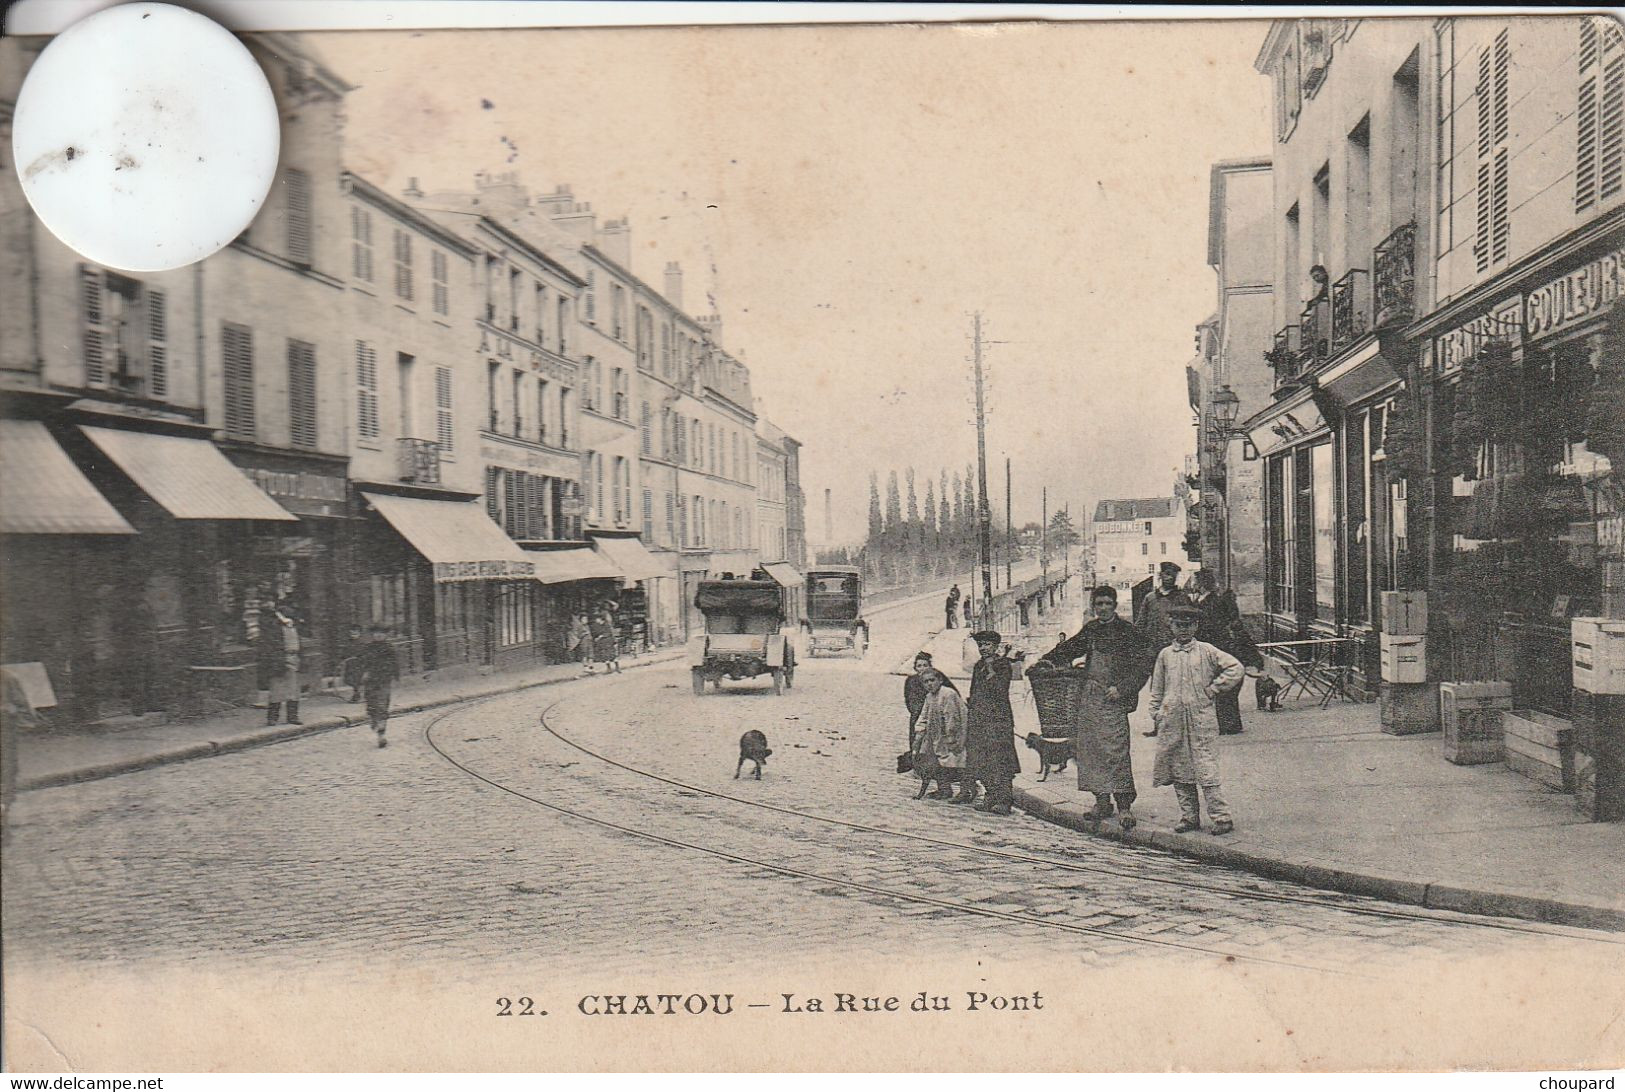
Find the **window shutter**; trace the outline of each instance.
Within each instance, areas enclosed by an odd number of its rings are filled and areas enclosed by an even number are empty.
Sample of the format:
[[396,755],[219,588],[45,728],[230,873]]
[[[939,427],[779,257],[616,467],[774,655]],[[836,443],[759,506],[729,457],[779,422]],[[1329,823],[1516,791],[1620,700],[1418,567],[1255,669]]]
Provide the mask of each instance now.
[[314,346],[306,342],[290,339],[288,345],[289,388],[290,396],[290,439],[293,446],[314,449],[318,444],[316,363]]
[[498,476],[500,472],[498,468],[491,466],[486,467],[485,496],[487,507],[487,515],[494,523],[501,524],[501,514],[498,496]]
[[1575,179],[1575,207],[1577,212],[1583,212],[1593,204],[1597,196],[1597,139],[1598,81],[1594,75],[1581,82],[1578,93],[1577,114],[1577,153]]
[[1492,225],[1490,259],[1492,264],[1507,260],[1510,224],[1508,212],[1508,150],[1503,147],[1497,151],[1493,163],[1491,205],[1491,219]]
[[83,309],[83,351],[85,367],[85,381],[87,386],[103,386],[106,381],[105,349],[107,342],[104,305],[104,282],[102,270],[81,264],[81,293]]
[[165,292],[149,288],[146,292],[146,314],[148,330],[148,343],[147,348],[149,393],[153,398],[162,399],[167,397],[167,321]]
[[311,262],[311,196],[309,175],[303,170],[289,169],[286,174],[284,185],[287,215],[287,244],[289,258],[296,263],[309,266]]
[[1508,31],[1503,29],[1494,40],[1492,63],[1492,104],[1494,116],[1492,132],[1493,141],[1497,144],[1505,143],[1508,137],[1509,126],[1508,111],[1508,89],[1510,58]]
[[1493,60],[1491,48],[1484,48],[1479,53],[1478,77],[1475,87],[1475,99],[1478,135],[1478,154],[1481,159],[1489,156],[1493,137],[1493,91],[1492,74]]
[[1613,55],[1604,66],[1598,128],[1598,178],[1599,198],[1606,200],[1620,193],[1623,181],[1622,170],[1625,166],[1625,121],[1625,47],[1616,42],[1610,51]]
[[504,530],[512,538],[517,538],[521,534],[519,523],[522,517],[519,492],[520,486],[517,472],[507,470],[504,474],[503,487],[503,494],[505,511]]
[[224,381],[224,422],[227,433],[235,438],[253,439],[255,435],[255,399],[253,365],[252,332],[248,327],[232,323],[224,323],[222,333],[222,350]]
[[653,455],[652,432],[653,427],[652,416],[650,404],[646,401],[641,404],[640,428],[641,432],[641,450],[644,455]]
[[366,342],[358,340],[356,344],[357,414],[357,428],[359,436],[364,439],[376,439],[380,432],[377,387],[376,350]]
[[443,366],[435,369],[435,387],[437,430],[437,441],[442,455],[451,454],[454,450],[453,403],[452,375],[451,369]]

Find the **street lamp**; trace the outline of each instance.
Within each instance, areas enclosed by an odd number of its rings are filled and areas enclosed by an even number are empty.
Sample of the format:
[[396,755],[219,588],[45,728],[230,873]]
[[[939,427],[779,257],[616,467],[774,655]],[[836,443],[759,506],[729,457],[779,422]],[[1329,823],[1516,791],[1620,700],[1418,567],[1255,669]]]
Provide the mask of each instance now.
[[[1221,580],[1226,585],[1229,579],[1228,550],[1227,449],[1240,408],[1240,397],[1227,385],[1222,385],[1210,398],[1209,407],[1211,418],[1211,441],[1209,461],[1211,482],[1219,496],[1220,530],[1215,559]],[[1204,497],[1204,505],[1213,503],[1210,499]],[[1209,563],[1204,556],[1204,567]]]

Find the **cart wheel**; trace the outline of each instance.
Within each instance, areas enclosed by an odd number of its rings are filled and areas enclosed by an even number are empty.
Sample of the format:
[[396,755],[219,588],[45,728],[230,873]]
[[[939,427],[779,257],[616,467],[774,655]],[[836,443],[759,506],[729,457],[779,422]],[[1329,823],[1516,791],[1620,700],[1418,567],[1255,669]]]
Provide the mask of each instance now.
[[784,691],[786,679],[786,674],[784,669],[780,668],[772,671],[773,688],[776,695],[781,695]]
[[693,691],[696,696],[703,695],[705,681],[704,676],[700,669],[696,668],[691,671]]

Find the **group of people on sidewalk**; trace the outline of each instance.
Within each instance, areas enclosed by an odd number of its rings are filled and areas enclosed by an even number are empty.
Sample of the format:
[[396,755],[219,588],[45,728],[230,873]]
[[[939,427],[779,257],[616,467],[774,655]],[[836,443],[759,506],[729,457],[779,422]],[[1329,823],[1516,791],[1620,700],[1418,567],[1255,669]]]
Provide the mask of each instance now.
[[965,627],[969,628],[973,623],[973,602],[969,595],[963,595],[957,583],[951,587],[944,604],[945,614],[945,629],[957,629],[961,610]]
[[594,674],[596,664],[602,662],[605,666],[605,673],[621,672],[618,634],[615,614],[618,604],[611,600],[600,604],[589,611],[573,613],[566,637],[566,650],[568,654],[578,657],[583,666],[583,676]]
[[[1125,831],[1137,824],[1131,808],[1138,795],[1131,759],[1129,716],[1138,708],[1141,690],[1147,688],[1153,727],[1147,734],[1158,737],[1152,784],[1173,787],[1182,813],[1175,832],[1201,830],[1200,808],[1204,797],[1213,834],[1230,834],[1235,824],[1222,790],[1216,737],[1242,731],[1238,692],[1249,668],[1262,669],[1263,659],[1244,628],[1233,596],[1219,591],[1210,573],[1198,572],[1189,592],[1177,587],[1179,566],[1166,562],[1132,623],[1117,615],[1117,590],[1105,584],[1091,591],[1091,619],[1035,662],[1031,674],[1070,669],[1083,673],[1081,697],[1072,728],[1079,789],[1095,796],[1090,818],[1101,822],[1116,816]],[[927,653],[919,653],[905,687],[912,769],[924,781],[937,781],[934,798],[974,804],[979,783],[988,789],[982,810],[1009,815],[1013,777],[1019,770],[1009,692],[1015,660],[1000,654],[1001,635],[984,630],[974,634],[981,656],[972,671],[970,699],[965,701]]]
[[[1002,636],[991,630],[972,633],[981,655],[972,670],[968,700],[962,697],[948,676],[934,666],[931,655],[922,651],[915,656],[914,672],[905,682],[904,702],[910,713],[908,757],[900,765],[911,768],[924,783],[937,782],[932,797],[997,815],[1012,814],[1014,778],[1021,768],[1013,737],[1014,719],[1009,693],[1014,676],[1013,660],[1001,654]],[[959,784],[957,795],[951,786]]]

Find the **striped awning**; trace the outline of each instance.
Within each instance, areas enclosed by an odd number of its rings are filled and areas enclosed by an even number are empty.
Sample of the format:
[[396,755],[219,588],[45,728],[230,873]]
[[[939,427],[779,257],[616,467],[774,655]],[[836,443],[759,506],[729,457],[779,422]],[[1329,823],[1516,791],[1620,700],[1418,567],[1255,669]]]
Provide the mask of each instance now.
[[605,536],[591,535],[593,547],[614,568],[629,581],[637,581],[671,574],[670,567],[663,564],[648,551],[637,537]]
[[566,548],[524,551],[535,564],[535,578],[545,584],[557,584],[589,579],[623,579],[623,574],[609,561],[590,546],[585,544]]
[[802,586],[804,579],[801,573],[793,566],[784,562],[768,562],[762,564],[761,568],[780,586],[786,588],[794,588]]
[[258,488],[207,439],[80,425],[82,432],[150,497],[177,519],[297,521],[295,517]]
[[480,502],[396,496],[363,492],[364,499],[433,566],[434,581],[440,583],[488,579],[521,579],[535,576],[533,560],[491,520]]
[[135,534],[134,529],[93,486],[40,421],[5,419],[0,421],[0,534]]

